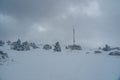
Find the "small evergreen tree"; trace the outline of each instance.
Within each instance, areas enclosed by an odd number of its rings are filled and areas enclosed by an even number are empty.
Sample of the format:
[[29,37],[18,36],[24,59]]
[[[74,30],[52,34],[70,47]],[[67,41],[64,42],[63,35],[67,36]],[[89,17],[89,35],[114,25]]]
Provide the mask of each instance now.
[[56,52],[61,52],[61,47],[59,43],[60,42],[56,42],[54,46],[54,49],[52,49]]

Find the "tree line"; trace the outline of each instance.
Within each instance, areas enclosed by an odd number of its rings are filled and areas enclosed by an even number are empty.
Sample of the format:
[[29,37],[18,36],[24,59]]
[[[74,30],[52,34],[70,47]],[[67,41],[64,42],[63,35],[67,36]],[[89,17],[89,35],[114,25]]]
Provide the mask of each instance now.
[[[9,41],[6,42],[6,44],[10,46],[10,49],[18,51],[28,51],[32,49],[36,49],[40,48],[36,43],[32,42],[24,41],[23,43],[19,38],[18,40],[13,42]],[[43,45],[43,49],[48,50],[52,49],[56,52],[61,52],[61,46],[59,42],[57,42],[52,46],[49,44],[47,44]],[[0,46],[4,46],[5,44],[5,42],[1,40],[0,41]]]

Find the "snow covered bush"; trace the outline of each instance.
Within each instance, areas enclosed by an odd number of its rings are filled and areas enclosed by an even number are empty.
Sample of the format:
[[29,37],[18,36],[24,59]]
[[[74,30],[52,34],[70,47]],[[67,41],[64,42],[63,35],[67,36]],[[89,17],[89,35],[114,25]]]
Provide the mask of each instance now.
[[7,61],[8,55],[9,54],[2,52],[4,51],[0,51],[0,64],[2,64]]
[[0,42],[0,46],[3,46],[5,44],[1,39]]
[[120,52],[118,51],[113,51],[115,52],[110,52],[109,55],[118,56],[120,56]]
[[43,49],[48,50],[53,49],[51,48],[53,47],[48,44],[47,44],[43,46]]
[[11,49],[18,51],[27,51],[31,49],[32,47],[34,49],[39,48],[34,42],[32,43],[27,42],[29,41],[21,42],[21,40],[19,38],[17,41],[10,43],[12,42],[7,42],[11,47]]
[[22,48],[21,40],[19,38],[17,41],[12,43],[11,45],[11,49],[19,51],[23,51],[23,46]]
[[9,41],[5,42],[9,45],[11,45],[11,41]]
[[101,53],[102,53],[102,52],[98,50],[93,52],[96,54]]
[[66,49],[75,50],[82,50],[82,47],[79,45],[73,44],[75,45],[70,45],[66,46]]
[[34,49],[39,48],[35,43],[30,43],[30,46]]
[[54,46],[54,49],[52,49],[56,52],[61,52],[61,47],[59,43],[60,42],[56,42]]
[[110,51],[111,49],[111,47],[110,46],[106,44],[104,48],[103,47],[103,51]]
[[30,44],[26,41],[22,43],[22,47],[24,51],[26,51],[30,50]]

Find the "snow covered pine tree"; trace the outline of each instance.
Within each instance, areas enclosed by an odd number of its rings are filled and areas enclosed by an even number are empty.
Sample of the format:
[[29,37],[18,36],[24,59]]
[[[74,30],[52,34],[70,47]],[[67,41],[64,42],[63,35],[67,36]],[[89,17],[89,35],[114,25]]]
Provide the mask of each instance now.
[[60,42],[56,42],[54,46],[54,49],[52,49],[56,52],[61,52],[61,47],[59,43]]

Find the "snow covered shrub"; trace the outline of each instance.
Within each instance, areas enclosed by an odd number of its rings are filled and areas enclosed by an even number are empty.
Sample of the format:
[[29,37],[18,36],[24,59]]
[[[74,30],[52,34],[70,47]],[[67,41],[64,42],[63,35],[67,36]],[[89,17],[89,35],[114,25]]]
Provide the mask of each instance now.
[[40,48],[34,43],[30,43],[26,41],[25,42],[21,42],[21,40],[19,39],[15,42],[11,42],[13,43],[9,42],[7,43],[10,43],[11,48],[11,49],[19,51],[26,51],[30,50],[31,46],[33,49]]
[[26,51],[30,50],[30,44],[26,41],[22,43],[22,48],[25,52]]
[[102,49],[105,51],[110,51],[111,49],[111,47],[110,46],[106,44],[104,48]]
[[96,54],[102,53],[102,52],[98,50],[93,52]]
[[0,42],[0,46],[3,46],[5,44],[1,39]]
[[82,50],[82,47],[79,45],[73,44],[75,45],[70,45],[66,46],[66,49],[75,50]]
[[30,43],[30,46],[34,49],[39,48],[35,43]]
[[52,49],[56,52],[61,52],[61,47],[59,43],[60,42],[56,42],[54,46],[54,49]]
[[23,46],[22,48],[21,40],[19,39],[15,42],[11,43],[11,49],[19,51],[23,51]]
[[21,41],[19,38],[16,42],[11,43],[11,49],[19,51],[26,51],[30,50],[30,43],[26,42],[28,41],[22,42]]
[[114,52],[110,52],[109,55],[118,56],[120,56],[120,52],[118,51],[112,51]]
[[53,49],[51,48],[53,47],[48,44],[47,44],[43,46],[43,49],[48,50]]
[[7,61],[8,55],[9,54],[2,52],[4,51],[0,51],[0,64],[1,64]]
[[9,41],[5,42],[9,45],[11,45],[11,41]]

